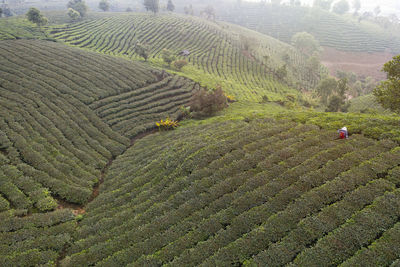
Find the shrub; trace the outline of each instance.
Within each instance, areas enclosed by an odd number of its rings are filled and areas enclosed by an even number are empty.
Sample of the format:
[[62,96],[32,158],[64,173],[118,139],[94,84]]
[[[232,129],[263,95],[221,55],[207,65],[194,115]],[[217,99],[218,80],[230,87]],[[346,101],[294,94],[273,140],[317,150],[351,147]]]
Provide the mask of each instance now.
[[180,70],[189,63],[185,60],[178,60],[173,63],[173,64],[176,69]]
[[161,120],[160,122],[156,122],[157,127],[158,125],[159,130],[172,130],[178,127],[178,122],[170,119],[170,118],[165,119],[167,120]]
[[195,112],[193,117],[198,117],[209,116],[227,107],[227,98],[221,87],[217,87],[217,89],[210,91],[203,89],[198,90],[193,96],[191,102],[190,108],[192,112]]
[[175,59],[176,58],[172,51],[171,51],[167,49],[163,49],[162,52],[162,57],[163,61],[169,65],[170,66],[171,64]]

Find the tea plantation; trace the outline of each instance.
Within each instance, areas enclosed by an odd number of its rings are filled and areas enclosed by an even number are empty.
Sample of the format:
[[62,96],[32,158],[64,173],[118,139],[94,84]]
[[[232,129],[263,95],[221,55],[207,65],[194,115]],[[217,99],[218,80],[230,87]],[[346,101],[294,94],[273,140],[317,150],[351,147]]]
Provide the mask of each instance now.
[[[306,87],[314,85],[318,82],[318,78],[310,78],[305,69],[306,58],[290,46],[276,40],[233,25],[222,23],[216,23],[193,17],[175,15],[121,14],[103,18],[95,19],[62,26],[54,26],[49,29],[51,36],[68,44],[109,54],[121,56],[131,59],[141,59],[135,51],[137,43],[147,44],[150,50],[150,54],[153,62],[164,67],[161,63],[161,53],[163,49],[168,49],[177,55],[184,50],[189,50],[190,54],[187,59],[191,65],[184,68],[183,75],[195,80],[208,87],[215,87],[217,83],[221,84],[227,92],[238,99],[256,101],[260,101],[263,95],[267,95],[274,99],[282,99],[286,93],[298,94],[295,90],[290,89],[288,85],[300,84]],[[255,40],[257,53],[243,51],[243,45],[239,39],[239,34]],[[276,70],[286,64],[289,78],[283,81],[276,77]],[[289,64],[285,63],[281,58],[287,54],[289,58]],[[263,56],[268,56],[268,62],[263,61]],[[183,55],[179,58],[184,59]]]
[[[70,24],[38,28],[19,18],[14,20],[0,18],[0,147],[0,266],[304,266],[400,266],[400,117],[390,114],[330,113],[308,110],[295,103],[300,90],[316,83],[319,75],[311,79],[306,67],[306,59],[290,46],[267,36],[228,23],[214,22],[183,15],[105,14]],[[187,111],[195,92],[205,87],[214,88],[219,84],[239,101],[205,119],[193,119],[189,116],[173,131],[155,131],[157,121],[178,118],[182,110]],[[176,53],[184,49],[192,51],[186,59],[191,63],[179,71],[161,61],[161,52],[165,47]],[[137,41],[150,46],[150,58],[146,63],[134,52]],[[255,39],[258,47],[245,51],[240,35]],[[351,134],[348,139],[338,139],[337,129],[347,125]],[[355,101],[358,112],[374,100],[369,97]],[[289,93],[294,99],[293,105],[280,105],[272,101],[286,98]],[[288,77],[277,79],[276,70],[287,63]],[[46,34],[50,34],[59,41],[50,41]]]
[[[106,166],[110,164],[112,159],[124,152],[130,144],[129,138],[155,126],[154,121],[162,119],[169,115],[174,118],[179,107],[189,101],[192,89],[199,87],[195,83],[184,78],[166,74],[142,64],[83,51],[52,42],[30,40],[0,41],[0,83],[1,101],[0,115],[0,218],[1,239],[0,266],[21,265],[17,263],[31,257],[38,263],[45,263],[54,259],[66,243],[70,242],[71,227],[75,227],[74,217],[71,211],[59,211],[42,214],[37,213],[63,208],[64,202],[82,205],[88,202],[93,196],[93,187],[100,182]],[[130,124],[129,131],[123,130],[126,124]],[[117,109],[109,102],[119,103]]]
[[387,139],[379,141],[355,134],[348,140],[337,140],[334,132],[311,125],[301,124],[288,120],[259,120],[226,122],[179,129],[173,132],[156,134],[141,140],[115,161],[110,168],[98,198],[91,202],[77,232],[76,241],[67,251],[67,256],[61,263],[66,266],[97,265],[102,266],[157,266],[165,264],[169,266],[212,266],[249,264],[275,266],[291,263],[295,265],[321,266],[364,261],[368,262],[371,254],[380,256],[379,262],[391,263],[398,257],[397,250],[399,240],[396,236],[400,214],[400,167],[400,151],[396,143]]
[[358,22],[356,18],[349,18],[319,9],[306,7],[298,7],[279,5],[248,3],[243,2],[240,6],[234,5],[230,8],[220,10],[219,15],[219,19],[240,25],[260,32],[269,35],[285,42],[290,43],[293,35],[298,32],[308,32],[314,35],[319,41],[321,45],[335,48],[346,51],[377,52],[383,52],[388,50],[395,54],[400,53],[400,35],[397,33],[390,32],[382,27],[367,21]]

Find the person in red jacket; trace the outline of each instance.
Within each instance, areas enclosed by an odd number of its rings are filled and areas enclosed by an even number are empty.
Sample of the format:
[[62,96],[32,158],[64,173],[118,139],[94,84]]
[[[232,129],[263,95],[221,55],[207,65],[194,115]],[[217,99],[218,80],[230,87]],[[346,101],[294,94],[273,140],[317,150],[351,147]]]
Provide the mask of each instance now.
[[340,140],[341,139],[347,139],[348,137],[348,132],[347,127],[344,127],[338,130]]

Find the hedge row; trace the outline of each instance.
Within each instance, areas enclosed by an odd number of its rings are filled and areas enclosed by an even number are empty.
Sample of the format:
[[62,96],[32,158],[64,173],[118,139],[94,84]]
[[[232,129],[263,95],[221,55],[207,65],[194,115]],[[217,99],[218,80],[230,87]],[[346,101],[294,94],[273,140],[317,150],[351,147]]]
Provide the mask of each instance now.
[[[155,17],[143,14],[130,15],[127,14],[72,24],[62,27],[56,26],[49,30],[52,36],[69,44],[94,50],[113,55],[120,55],[133,59],[140,58],[135,52],[135,47],[138,42],[146,44],[150,47],[150,57],[161,59],[161,51],[166,48],[177,54],[184,50],[188,50],[192,53],[186,58],[191,64],[209,76],[225,81],[228,93],[240,99],[255,100],[260,100],[263,94],[283,95],[290,91],[286,86],[274,78],[274,70],[281,66],[267,66],[258,60],[254,60],[244,54],[236,35],[226,30],[222,27],[197,18],[168,15],[164,15]],[[205,82],[210,82],[206,77],[196,77]]]
[[[282,240],[284,248],[299,247],[281,260],[288,264],[301,251],[323,237],[325,233],[333,231],[354,214],[384,194],[394,190],[395,186],[390,179],[383,179],[384,175],[398,160],[398,151],[392,141],[377,141],[353,134],[349,140],[337,140],[335,131],[323,131],[311,125],[297,125],[289,121],[255,120],[249,122],[236,121],[179,129],[172,132],[156,134],[141,140],[114,162],[108,173],[100,195],[89,206],[76,235],[77,240],[67,252],[68,256],[62,262],[65,266],[92,265],[104,266],[129,264],[133,266],[154,265],[220,265],[248,263],[264,263],[262,255],[272,249],[275,242]],[[324,223],[313,223],[317,220],[328,221],[332,218],[336,218],[323,229],[317,228]],[[297,233],[314,230],[310,238],[306,234],[301,240]],[[253,261],[245,261],[259,253]]]
[[360,52],[385,52],[388,48],[394,53],[399,53],[400,38],[389,31],[377,25],[372,25],[366,22],[359,23],[348,19],[336,14],[319,9],[312,9],[308,7],[297,7],[281,5],[279,6],[268,4],[263,6],[253,3],[246,3],[239,7],[235,6],[221,10],[219,14],[219,19],[240,25],[274,37],[285,42],[290,43],[293,35],[298,32],[308,32],[314,35],[323,46],[334,47],[340,50]]

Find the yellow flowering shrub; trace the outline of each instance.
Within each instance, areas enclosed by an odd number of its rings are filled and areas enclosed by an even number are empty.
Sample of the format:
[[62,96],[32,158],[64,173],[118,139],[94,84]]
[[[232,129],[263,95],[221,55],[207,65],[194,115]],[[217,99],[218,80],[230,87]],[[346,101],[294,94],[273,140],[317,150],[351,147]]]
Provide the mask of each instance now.
[[171,120],[170,118],[166,118],[165,120],[162,120],[158,122],[156,122],[156,124],[160,131],[161,130],[171,130],[179,126],[178,121]]

